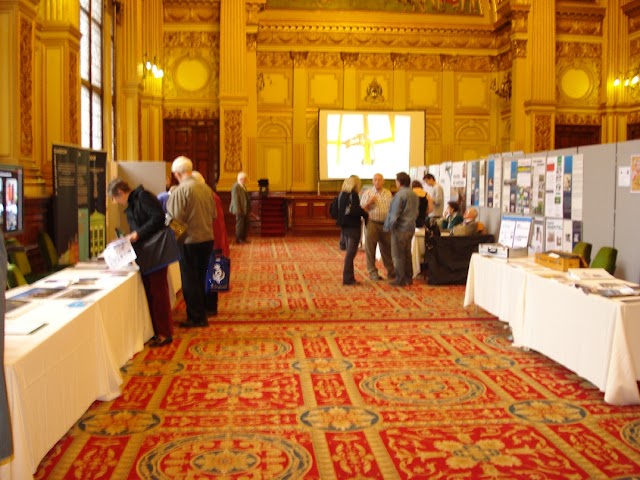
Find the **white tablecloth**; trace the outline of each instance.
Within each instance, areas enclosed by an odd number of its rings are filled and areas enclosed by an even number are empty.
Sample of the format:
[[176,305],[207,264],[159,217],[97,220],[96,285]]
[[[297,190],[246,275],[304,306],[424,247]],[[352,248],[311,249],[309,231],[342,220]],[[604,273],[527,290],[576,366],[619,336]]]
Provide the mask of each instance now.
[[[10,462],[0,467],[0,479],[21,480],[31,478],[42,458],[82,415],[95,399],[109,400],[119,396],[122,379],[119,368],[137,352],[143,349],[144,344],[153,334],[144,288],[138,271],[122,276],[116,276],[93,270],[66,269],[45,280],[59,279],[65,281],[91,277],[97,279],[94,285],[73,286],[76,288],[93,288],[101,290],[83,299],[84,306],[69,307],[74,299],[46,299],[33,301],[21,316],[6,319],[6,325],[33,320],[44,320],[46,325],[30,335],[5,335],[5,369],[14,446],[14,457]],[[42,282],[8,291],[7,299],[35,287],[53,286]]]
[[540,275],[541,268],[529,260],[506,261],[489,258],[474,254],[471,261],[464,302],[465,306],[474,303],[512,325],[514,344],[536,350],[587,379],[605,393],[605,402],[617,405],[640,404],[640,396],[636,382],[640,377],[640,351],[637,347],[640,342],[640,298],[612,299],[593,294],[589,295],[574,287]]

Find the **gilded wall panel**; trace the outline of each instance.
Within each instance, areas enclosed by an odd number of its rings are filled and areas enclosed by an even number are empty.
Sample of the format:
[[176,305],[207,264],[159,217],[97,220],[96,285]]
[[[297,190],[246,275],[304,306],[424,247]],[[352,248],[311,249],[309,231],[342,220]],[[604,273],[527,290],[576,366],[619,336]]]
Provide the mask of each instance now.
[[481,74],[463,73],[459,73],[455,75],[455,104],[456,112],[467,112],[488,113],[490,110],[489,87],[489,76]]
[[227,172],[238,172],[243,169],[242,160],[242,141],[244,137],[243,126],[243,116],[241,110],[234,110],[230,109],[223,112],[224,138],[224,170]]
[[391,72],[363,72],[359,71],[357,75],[358,102],[357,103],[358,108],[373,109],[390,109],[392,104],[392,86],[393,84]]
[[318,71],[310,71],[308,77],[308,102],[309,106],[324,108],[340,108],[343,104],[342,100],[343,96],[342,77],[342,71],[327,72],[325,69]]
[[258,103],[262,105],[286,107],[291,107],[293,102],[292,97],[293,71],[270,71],[260,73],[263,77],[263,88],[258,88]]
[[412,109],[420,109],[427,108],[437,110],[442,110],[442,76],[440,73],[436,74],[424,74],[411,72],[407,74],[407,108]]
[[439,143],[441,140],[442,123],[440,118],[426,117],[425,133],[425,137],[428,144]]
[[553,149],[552,140],[552,127],[553,123],[551,114],[534,114],[533,129],[534,127],[534,147],[532,151],[539,152]]
[[263,112],[258,115],[258,124],[257,126],[258,138],[291,138],[293,133],[292,117],[280,114],[278,115],[273,115]]
[[163,94],[166,99],[180,98],[185,99],[206,99],[217,102],[218,98],[219,85],[218,70],[219,72],[218,57],[209,49],[178,49],[170,48],[165,50],[165,76],[163,80]]
[[572,58],[560,58],[556,65],[557,91],[557,100],[560,105],[571,105],[576,104],[597,106],[599,101],[599,93],[601,82],[600,62],[596,59]]
[[490,137],[489,134],[490,128],[489,123],[489,119],[456,119],[454,122],[454,134],[456,143],[477,144],[488,143]]
[[270,189],[274,191],[278,190],[283,191],[287,190],[287,172],[291,169],[287,168],[288,164],[289,150],[290,148],[285,140],[278,141],[276,140],[262,140],[258,139],[257,146],[257,170],[258,178],[268,178]]

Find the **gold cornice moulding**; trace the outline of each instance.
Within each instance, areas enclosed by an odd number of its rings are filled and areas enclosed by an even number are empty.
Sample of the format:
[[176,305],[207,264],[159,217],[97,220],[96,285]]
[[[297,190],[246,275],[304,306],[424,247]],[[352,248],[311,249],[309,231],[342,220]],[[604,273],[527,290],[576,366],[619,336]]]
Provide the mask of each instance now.
[[218,22],[219,18],[220,4],[219,0],[163,0],[163,18],[166,23],[192,22],[201,23]]
[[210,119],[219,119],[219,109],[216,107],[188,107],[165,105],[163,108],[163,119],[195,119],[199,120]]
[[577,113],[568,112],[564,113],[556,113],[556,124],[561,125],[602,125],[602,115],[597,113]]
[[622,8],[623,13],[630,18],[640,17],[640,0],[632,0],[625,4]]
[[212,47],[215,49],[219,49],[219,33],[215,32],[209,32],[196,31],[192,32],[164,32],[163,39],[163,46],[166,48],[174,47],[181,48],[187,48]]
[[556,43],[556,57],[589,58],[602,58],[602,45],[598,43],[570,42],[559,42]]

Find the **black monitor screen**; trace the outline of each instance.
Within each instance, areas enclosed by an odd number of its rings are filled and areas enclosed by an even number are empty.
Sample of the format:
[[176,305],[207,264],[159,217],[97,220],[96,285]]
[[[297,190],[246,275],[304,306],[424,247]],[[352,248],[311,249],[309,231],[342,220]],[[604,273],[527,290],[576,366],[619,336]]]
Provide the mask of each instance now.
[[8,234],[15,233],[21,233],[23,230],[23,169],[21,166],[5,165],[0,165],[0,221],[3,232]]

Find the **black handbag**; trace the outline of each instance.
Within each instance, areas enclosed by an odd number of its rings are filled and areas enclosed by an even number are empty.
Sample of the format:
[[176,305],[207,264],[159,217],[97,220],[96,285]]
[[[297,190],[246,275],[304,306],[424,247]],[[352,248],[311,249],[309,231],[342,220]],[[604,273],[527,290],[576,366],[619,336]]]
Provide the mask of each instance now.
[[172,263],[180,260],[180,248],[172,229],[168,227],[164,227],[145,240],[133,243],[132,245],[137,257],[136,262],[140,269],[141,274],[146,275],[165,267]]

